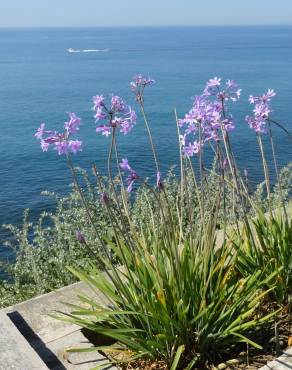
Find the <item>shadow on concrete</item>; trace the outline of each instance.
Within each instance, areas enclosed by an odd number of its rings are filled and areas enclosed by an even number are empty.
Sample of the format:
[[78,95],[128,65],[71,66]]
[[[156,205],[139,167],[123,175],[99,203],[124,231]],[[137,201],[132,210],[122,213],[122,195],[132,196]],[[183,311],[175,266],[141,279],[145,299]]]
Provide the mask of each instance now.
[[24,319],[18,311],[14,311],[7,314],[11,321],[12,321],[19,331],[25,338],[38,355],[42,359],[49,369],[54,370],[67,370],[55,354],[51,351],[41,339],[32,329]]

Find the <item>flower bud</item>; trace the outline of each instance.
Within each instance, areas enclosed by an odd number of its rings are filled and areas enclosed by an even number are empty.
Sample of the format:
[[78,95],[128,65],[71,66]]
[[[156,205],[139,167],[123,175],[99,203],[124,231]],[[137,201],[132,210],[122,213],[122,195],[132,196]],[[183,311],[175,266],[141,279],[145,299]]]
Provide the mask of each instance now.
[[110,204],[109,203],[109,198],[107,193],[106,192],[102,192],[100,195],[100,198],[101,202],[105,204],[106,205]]
[[85,238],[83,234],[78,230],[76,232],[76,238],[80,244],[86,244]]

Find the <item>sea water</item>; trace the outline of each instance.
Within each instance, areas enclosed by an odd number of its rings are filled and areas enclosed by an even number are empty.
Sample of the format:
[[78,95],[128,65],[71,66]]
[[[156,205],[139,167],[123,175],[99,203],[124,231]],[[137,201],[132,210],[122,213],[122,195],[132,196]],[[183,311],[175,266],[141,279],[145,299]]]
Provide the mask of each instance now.
[[[92,108],[92,96],[98,94],[108,97],[112,93],[122,96],[134,109],[138,109],[129,84],[134,74],[141,73],[155,79],[157,83],[146,91],[145,103],[164,175],[171,165],[178,163],[178,151],[174,110],[181,116],[190,108],[193,96],[201,92],[207,80],[215,76],[236,80],[243,90],[241,100],[231,107],[236,121],[236,129],[232,134],[233,147],[240,167],[248,170],[250,181],[254,183],[262,181],[263,175],[255,136],[244,120],[252,108],[248,102],[248,94],[262,94],[269,88],[275,88],[277,95],[273,102],[274,115],[288,130],[292,131],[292,27],[188,27],[184,28],[110,28],[56,29],[0,29],[0,223],[20,224],[24,208],[30,208],[30,217],[34,221],[41,211],[52,208],[52,202],[40,194],[44,189],[64,194],[69,191],[70,174],[63,157],[59,157],[55,151],[43,153],[33,135],[40,123],[45,122],[48,128],[61,130],[68,112],[75,112],[83,121],[78,137],[84,141],[83,152],[76,156],[75,163],[89,170],[94,162],[101,173],[106,173],[106,157],[110,139],[96,135]],[[121,157],[126,157],[141,177],[155,177],[155,170],[146,132],[140,115],[138,123],[130,135],[118,138]],[[292,160],[291,142],[281,130],[275,129],[276,146],[280,167]],[[6,235],[2,230],[1,237],[5,239]],[[267,148],[268,159],[272,155]]]

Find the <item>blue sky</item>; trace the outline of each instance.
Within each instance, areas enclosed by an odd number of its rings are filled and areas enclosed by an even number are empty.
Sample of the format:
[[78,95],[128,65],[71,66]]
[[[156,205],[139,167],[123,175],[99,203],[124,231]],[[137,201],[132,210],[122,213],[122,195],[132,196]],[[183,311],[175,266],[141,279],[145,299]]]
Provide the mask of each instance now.
[[134,26],[139,25],[143,26],[190,25],[217,25],[282,24],[292,24],[292,0],[0,0],[0,27],[48,27],[61,26],[65,27],[76,26]]

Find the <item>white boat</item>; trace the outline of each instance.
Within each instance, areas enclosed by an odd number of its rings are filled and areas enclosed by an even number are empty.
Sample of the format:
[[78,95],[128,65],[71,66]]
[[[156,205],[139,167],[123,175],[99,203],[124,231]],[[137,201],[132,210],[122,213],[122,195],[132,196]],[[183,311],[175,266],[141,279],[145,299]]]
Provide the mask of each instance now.
[[81,51],[81,50],[70,48],[69,48],[66,50],[70,53],[80,53]]

